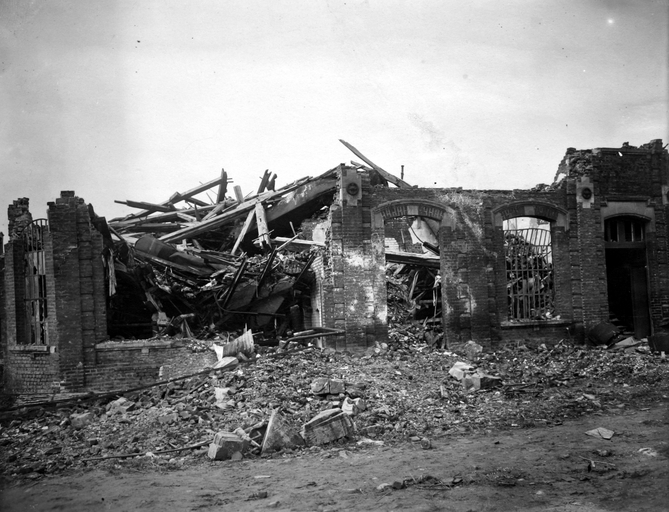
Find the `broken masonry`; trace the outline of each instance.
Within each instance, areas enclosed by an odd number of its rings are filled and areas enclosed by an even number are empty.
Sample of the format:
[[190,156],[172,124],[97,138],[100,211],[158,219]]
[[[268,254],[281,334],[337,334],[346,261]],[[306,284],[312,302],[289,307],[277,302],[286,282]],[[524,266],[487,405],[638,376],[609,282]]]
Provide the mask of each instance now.
[[[257,189],[246,194],[223,172],[212,180],[158,202],[123,200],[133,213],[108,221],[71,190],[47,205],[46,217],[33,218],[27,198],[18,199],[8,208],[9,232],[1,257],[0,308],[3,389],[10,394],[48,394],[94,390],[122,389],[185,374],[217,363],[211,345],[233,341],[249,330],[256,344],[289,346],[311,343],[324,348],[359,353],[380,347],[391,336],[419,332],[428,346],[463,348],[470,340],[487,349],[521,338],[549,344],[564,339],[583,344],[589,331],[603,322],[636,339],[665,333],[669,324],[669,253],[661,249],[667,245],[668,154],[660,139],[643,145],[579,150],[569,147],[552,183],[527,190],[463,190],[459,188],[418,188],[384,170],[348,143],[343,142],[360,160],[278,188],[277,175],[265,170]],[[200,199],[203,193],[214,190],[215,201]]]

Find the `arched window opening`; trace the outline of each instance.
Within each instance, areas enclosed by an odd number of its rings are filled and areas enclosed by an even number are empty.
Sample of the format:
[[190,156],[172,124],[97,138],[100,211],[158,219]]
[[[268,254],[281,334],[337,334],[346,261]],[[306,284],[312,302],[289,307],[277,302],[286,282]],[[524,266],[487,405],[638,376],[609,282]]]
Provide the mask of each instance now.
[[405,253],[426,254],[434,254],[438,245],[438,239],[437,234],[439,227],[438,222],[417,216],[406,216],[390,219],[385,222],[385,239],[384,243],[386,250]]
[[508,307],[508,320],[515,321],[549,320],[555,317],[554,304],[555,292],[550,223],[536,217],[516,217],[503,222]]

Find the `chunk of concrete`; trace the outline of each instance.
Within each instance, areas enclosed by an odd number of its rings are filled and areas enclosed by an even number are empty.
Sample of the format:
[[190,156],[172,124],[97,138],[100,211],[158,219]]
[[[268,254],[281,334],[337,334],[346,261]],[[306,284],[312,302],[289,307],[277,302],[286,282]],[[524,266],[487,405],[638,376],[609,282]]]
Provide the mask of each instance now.
[[109,403],[106,407],[107,413],[111,415],[119,414],[124,414],[131,410],[135,407],[135,403],[126,399],[125,397],[121,397]]
[[260,452],[263,454],[284,449],[293,448],[304,445],[304,440],[297,431],[293,429],[280,412],[279,409],[275,409],[272,414],[268,423],[267,428]]
[[215,434],[213,442],[209,446],[208,457],[213,460],[227,460],[232,458],[237,453],[243,454],[248,447],[248,441],[241,438],[234,433],[222,431]]
[[344,381],[340,379],[331,379],[323,377],[319,377],[314,380],[311,385],[311,390],[313,394],[320,395],[337,395],[345,392],[346,387]]
[[355,427],[350,416],[344,413],[341,409],[336,408],[323,411],[317,415],[303,426],[302,431],[302,436],[308,445],[319,445],[328,443],[343,438],[353,436]]
[[75,413],[70,416],[71,426],[76,429],[80,429],[84,427],[89,424],[92,420],[94,416],[92,412],[88,412],[79,414]]
[[456,362],[449,371],[450,375],[458,380],[462,381],[464,377],[468,374],[473,373],[474,369],[473,367],[467,363],[463,362]]
[[461,381],[464,388],[469,391],[474,391],[482,389],[491,389],[502,385],[502,378],[478,372],[473,374],[467,374]]
[[351,416],[355,416],[366,409],[366,405],[364,401],[360,398],[352,399],[347,397],[344,400],[341,408],[343,412]]

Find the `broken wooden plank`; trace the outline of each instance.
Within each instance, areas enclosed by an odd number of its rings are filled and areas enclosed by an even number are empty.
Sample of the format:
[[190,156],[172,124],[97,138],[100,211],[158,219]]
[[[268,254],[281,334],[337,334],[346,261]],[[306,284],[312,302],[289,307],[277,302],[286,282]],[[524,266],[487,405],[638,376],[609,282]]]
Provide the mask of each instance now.
[[[181,193],[177,193],[180,199],[186,199],[205,191],[221,183],[221,179],[220,177],[208,182],[207,182],[185,192]],[[152,213],[149,211],[142,211],[130,215],[125,218],[131,218],[140,217]],[[173,204],[173,201],[167,200],[159,204],[162,206],[168,206]]]
[[277,250],[282,250],[289,246],[294,246],[299,249],[308,249],[312,247],[323,247],[326,245],[324,243],[310,240],[298,239],[301,234],[297,234],[291,238],[277,236],[273,238],[273,242],[280,243],[280,245]]
[[263,175],[261,178],[261,182],[258,189],[257,193],[259,194],[265,191],[267,185],[270,177],[270,173],[269,170],[265,170]]
[[[219,215],[205,220],[196,225],[188,227],[160,238],[163,241],[169,242],[192,237],[208,232],[254,209],[257,202],[269,201],[291,193],[305,184],[321,179],[325,176],[332,173],[334,171],[329,171],[318,178],[305,178],[297,181],[277,191],[264,192],[264,193],[247,198],[241,203],[237,204]],[[276,205],[268,211],[269,216],[280,205]],[[241,188],[239,192],[241,195]]]
[[264,281],[268,275],[272,265],[277,253],[275,248],[270,254],[264,267],[258,279],[255,292],[255,296],[258,297],[262,285]]
[[255,209],[248,213],[248,215],[246,219],[238,237],[232,249],[230,254],[233,255],[236,253],[241,243],[245,237],[254,219],[255,215]]
[[243,195],[241,187],[237,185],[233,187],[233,188],[237,202],[241,204],[242,203],[244,202],[244,195]]
[[244,258],[240,265],[230,286],[226,293],[221,305],[221,309],[225,309],[228,305],[246,269],[248,262],[246,258]]
[[227,188],[228,180],[226,171],[222,167],[221,174],[221,183],[219,184],[219,188],[217,196],[217,204],[223,203],[225,200],[225,196],[227,192]]
[[294,286],[296,286],[301,280],[312,264],[316,257],[316,253],[312,252],[300,273],[296,278],[295,281]]
[[114,202],[119,204],[123,204],[130,207],[134,208],[143,209],[150,213],[158,211],[159,212],[170,212],[176,210],[175,206],[170,205],[164,206],[160,204],[156,204],[140,201],[127,200],[123,201],[119,200],[115,200]]
[[166,242],[172,242],[186,238],[190,238],[212,230],[236,218],[241,215],[255,209],[255,204],[247,202],[239,205],[222,214],[200,222],[195,225],[187,227],[159,238]]
[[192,197],[190,198],[182,198],[185,202],[201,207],[211,206],[210,204],[204,201]]
[[352,145],[341,139],[338,140],[358,157],[384,177],[388,181],[394,184],[400,188],[413,188],[410,184],[386,171],[374,163],[366,157]]
[[389,262],[423,266],[435,268],[440,268],[440,257],[429,254],[423,254],[392,251],[387,249],[385,250],[386,256],[386,261]]
[[262,247],[271,247],[271,243],[265,210],[261,202],[257,202],[255,206],[255,215],[256,223],[258,234],[259,245]]

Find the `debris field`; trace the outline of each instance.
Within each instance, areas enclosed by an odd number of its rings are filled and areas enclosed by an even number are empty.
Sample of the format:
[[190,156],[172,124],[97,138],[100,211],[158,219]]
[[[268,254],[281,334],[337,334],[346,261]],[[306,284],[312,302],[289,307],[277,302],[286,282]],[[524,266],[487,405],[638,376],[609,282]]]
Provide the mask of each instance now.
[[[479,432],[556,425],[576,416],[627,407],[639,407],[667,394],[667,362],[643,344],[620,349],[577,347],[562,341],[553,347],[516,345],[485,353],[471,346],[457,354],[425,345],[418,326],[392,330],[389,346],[372,347],[362,357],[292,342],[281,348],[257,346],[245,363],[228,358],[194,376],[129,392],[73,397],[69,400],[23,405],[0,413],[2,453],[0,469],[5,476],[35,479],[69,469],[127,463],[173,467],[209,459],[300,456],[304,451],[340,449],[357,450],[371,444],[410,442],[429,450],[429,439]],[[332,415],[334,409],[346,416],[351,429],[331,438],[306,432],[304,426],[320,414]],[[491,387],[475,387],[456,377],[451,369],[469,365],[476,372],[494,377]],[[245,441],[238,450],[221,457],[212,456],[211,445],[229,434]],[[272,417],[281,419],[282,430],[273,446],[265,446]],[[194,349],[203,342],[192,342]]]

